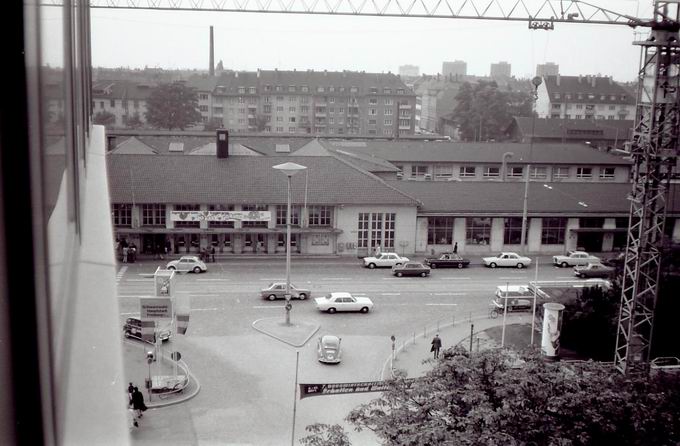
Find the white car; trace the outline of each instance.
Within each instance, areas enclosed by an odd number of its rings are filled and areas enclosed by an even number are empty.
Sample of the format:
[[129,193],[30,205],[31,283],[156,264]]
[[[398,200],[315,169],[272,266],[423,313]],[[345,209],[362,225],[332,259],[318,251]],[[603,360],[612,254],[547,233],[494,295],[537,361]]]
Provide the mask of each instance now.
[[600,258],[591,255],[586,252],[582,251],[568,251],[566,255],[559,255],[553,256],[553,265],[562,267],[575,266],[584,266],[592,263],[595,264],[600,264],[601,262]]
[[531,263],[531,259],[527,257],[521,256],[516,253],[512,252],[503,252],[495,256],[483,258],[484,265],[492,268],[499,267],[512,267],[521,268],[528,267]]
[[354,296],[347,292],[333,292],[323,297],[315,298],[316,307],[320,311],[328,312],[332,314],[341,311],[359,311],[363,313],[368,313],[373,307],[373,303],[368,297],[360,296]]
[[396,265],[400,265],[404,264],[410,260],[405,257],[400,256],[395,253],[386,252],[375,256],[363,258],[363,264],[364,266],[372,269],[378,267],[392,267]]
[[334,364],[340,363],[342,358],[341,342],[341,338],[331,335],[325,335],[318,338],[317,349],[317,360],[323,363]]
[[207,265],[196,256],[182,256],[180,259],[171,261],[167,264],[166,268],[172,270],[176,270],[182,272],[188,272],[190,271],[196,273],[207,272]]

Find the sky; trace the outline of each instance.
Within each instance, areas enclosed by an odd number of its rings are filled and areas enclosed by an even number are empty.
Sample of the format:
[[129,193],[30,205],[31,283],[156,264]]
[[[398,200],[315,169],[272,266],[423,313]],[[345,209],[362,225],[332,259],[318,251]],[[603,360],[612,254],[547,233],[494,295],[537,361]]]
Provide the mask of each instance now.
[[[610,76],[619,81],[632,81],[637,77],[640,49],[631,42],[637,38],[633,29],[625,26],[571,24],[555,24],[555,31],[529,30],[526,22],[423,18],[339,16],[221,12],[167,11],[91,9],[93,66],[142,68],[146,67],[207,69],[209,62],[209,27],[213,25],[215,36],[215,63],[222,59],[225,68],[239,70],[274,69],[354,70],[370,72],[397,72],[401,64],[419,65],[421,73],[434,74],[441,72],[442,61],[465,60],[470,75],[488,75],[491,62],[506,61],[512,64],[512,75],[526,78],[534,76],[536,63],[557,62],[563,75],[598,74]],[[649,16],[651,0],[589,0],[592,4],[634,16]],[[507,10],[519,0],[478,0],[478,4],[496,1]],[[540,0],[523,0],[528,4]]]

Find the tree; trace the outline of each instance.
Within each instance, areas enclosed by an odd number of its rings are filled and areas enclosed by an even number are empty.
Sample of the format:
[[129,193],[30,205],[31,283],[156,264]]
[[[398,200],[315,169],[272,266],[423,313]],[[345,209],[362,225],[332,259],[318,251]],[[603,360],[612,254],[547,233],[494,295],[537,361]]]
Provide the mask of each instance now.
[[133,115],[124,117],[124,123],[126,127],[130,128],[135,129],[139,128],[143,126],[139,113],[135,112]]
[[270,116],[265,115],[261,114],[257,114],[255,120],[256,118],[256,127],[258,132],[264,132],[265,129],[270,120]]
[[504,350],[488,350],[472,354],[458,347],[446,351],[425,376],[409,383],[402,375],[389,382],[389,389],[378,398],[356,408],[345,418],[359,431],[369,428],[387,445],[432,445],[436,444],[481,445],[501,444],[580,445],[614,444],[619,445],[674,444],[680,441],[680,384],[677,377],[633,378],[623,376],[610,366],[590,361],[570,364],[545,361],[534,352],[526,352],[514,357]]
[[107,111],[102,111],[97,113],[93,117],[93,123],[99,125],[103,125],[107,127],[110,127],[116,124],[116,119],[115,115]]
[[463,83],[456,96],[457,103],[453,111],[453,118],[459,127],[461,135],[464,140],[484,141],[501,139],[503,132],[514,116],[531,116],[532,110],[531,106],[532,102],[531,96],[523,92],[512,92],[502,91],[494,81],[490,82],[481,81],[477,84]]
[[216,129],[223,128],[223,123],[221,119],[217,118],[213,118],[204,124],[204,131],[215,131]]
[[170,130],[177,128],[183,130],[188,127],[201,121],[201,115],[198,108],[198,100],[196,92],[193,88],[187,86],[180,82],[160,84],[152,90],[147,103],[146,119],[149,124],[157,128],[166,128]]
[[311,434],[300,439],[301,444],[308,446],[350,446],[351,444],[347,435],[343,428],[339,425],[328,425],[320,423],[315,423],[315,424],[307,426],[306,429]]

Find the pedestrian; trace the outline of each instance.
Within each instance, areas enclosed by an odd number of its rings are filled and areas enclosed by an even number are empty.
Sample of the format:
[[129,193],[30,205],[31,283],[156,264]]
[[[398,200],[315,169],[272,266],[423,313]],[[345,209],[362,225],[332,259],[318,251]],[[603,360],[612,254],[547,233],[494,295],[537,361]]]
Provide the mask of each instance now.
[[134,390],[135,387],[132,382],[130,382],[127,390],[128,392],[129,405],[132,405],[132,397]]
[[161,248],[159,246],[159,255],[161,260],[165,259],[164,258],[164,253],[167,257],[168,249],[167,244],[165,247]]
[[142,412],[146,411],[147,407],[145,404],[143,395],[138,389],[135,385],[132,395],[132,405],[138,417],[142,417],[143,416]]
[[453,248],[453,253],[457,253],[458,248],[458,244],[456,241]]
[[123,257],[122,259],[123,263],[128,263],[128,260],[129,250],[128,246],[124,246],[122,250]]
[[432,346],[430,351],[434,353],[434,359],[437,359],[439,356],[439,352],[441,348],[442,344],[440,337],[439,339],[439,334],[437,333],[431,342]]
[[377,244],[375,248],[375,255],[376,257],[380,255],[381,253],[381,248],[379,244]]
[[134,263],[136,259],[136,255],[137,249],[135,244],[133,243],[132,243],[129,248],[130,260],[131,263]]
[[212,246],[210,251],[211,255],[211,260],[214,264],[215,260],[215,248],[216,247]]

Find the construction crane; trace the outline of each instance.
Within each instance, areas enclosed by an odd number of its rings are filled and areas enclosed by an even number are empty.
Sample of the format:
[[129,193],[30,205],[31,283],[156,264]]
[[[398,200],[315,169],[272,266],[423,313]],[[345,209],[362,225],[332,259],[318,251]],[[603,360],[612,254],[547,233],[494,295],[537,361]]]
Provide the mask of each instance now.
[[[92,8],[272,13],[468,19],[518,21],[527,22],[530,30],[552,30],[556,23],[570,23],[629,26],[650,29],[647,40],[633,42],[642,49],[638,80],[637,104],[633,136],[629,154],[633,163],[633,186],[630,196],[629,223],[615,357],[615,365],[623,374],[645,374],[649,367],[655,305],[657,300],[667,200],[672,170],[680,149],[680,0],[653,0],[653,16],[645,19],[619,13],[579,0],[540,0],[530,9],[527,0],[309,0],[131,0],[89,0]],[[60,0],[52,0],[52,4],[61,4]]]

